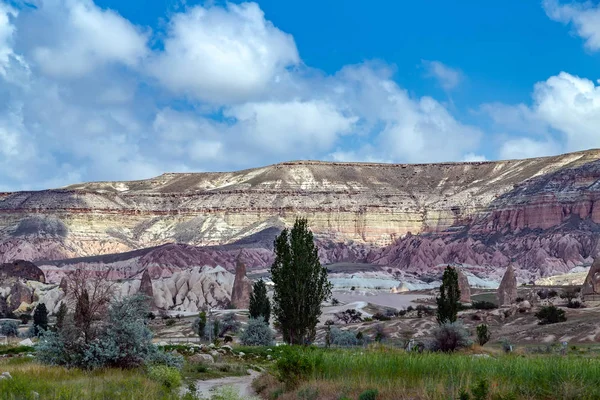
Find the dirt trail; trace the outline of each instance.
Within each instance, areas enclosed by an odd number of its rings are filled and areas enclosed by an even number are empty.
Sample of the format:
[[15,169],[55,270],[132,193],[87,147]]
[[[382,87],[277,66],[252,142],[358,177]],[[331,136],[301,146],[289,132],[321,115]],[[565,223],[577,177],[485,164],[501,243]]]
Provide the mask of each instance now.
[[249,375],[237,377],[229,377],[216,379],[196,381],[197,394],[202,397],[206,398],[210,398],[218,388],[225,386],[232,386],[243,396],[253,396],[255,394],[251,386],[252,381],[259,375],[259,372],[248,370]]

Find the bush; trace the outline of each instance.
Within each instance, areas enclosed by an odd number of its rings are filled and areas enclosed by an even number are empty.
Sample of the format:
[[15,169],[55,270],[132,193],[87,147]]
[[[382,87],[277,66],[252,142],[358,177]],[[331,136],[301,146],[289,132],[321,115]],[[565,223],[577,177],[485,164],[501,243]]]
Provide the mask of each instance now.
[[165,364],[170,367],[182,368],[183,362],[181,357],[163,353],[152,343],[152,333],[146,325],[147,305],[146,296],[135,296],[126,298],[112,304],[109,310],[107,319],[102,327],[94,337],[86,341],[82,331],[70,320],[65,321],[61,329],[55,332],[51,331],[43,331],[42,336],[37,346],[37,357],[43,363],[53,365],[91,369],[111,367],[122,368],[135,368],[143,365],[154,364]]
[[575,309],[580,308],[584,308],[584,304],[577,300],[571,300],[567,305],[568,308],[573,308]]
[[554,298],[558,296],[558,292],[556,290],[552,289],[548,291],[548,298]]
[[491,337],[491,333],[487,324],[479,324],[476,329],[477,335],[477,339],[480,346],[484,346],[490,339]]
[[342,347],[358,346],[363,344],[363,340],[358,338],[356,334],[350,331],[344,331],[336,327],[332,327],[330,331],[330,344]]
[[167,319],[166,318],[165,324],[167,327],[171,327],[171,326],[175,325],[176,322],[175,319],[171,318]]
[[556,307],[553,305],[550,306],[542,307],[535,315],[539,320],[538,324],[541,325],[552,324],[561,322],[565,322],[567,319],[565,315],[565,311]]
[[361,400],[376,400],[378,395],[378,391],[374,389],[370,389],[365,391],[360,394],[358,399]]
[[18,329],[18,325],[16,322],[12,321],[4,321],[0,322],[0,335],[11,337],[17,337],[19,332]]
[[379,324],[375,326],[375,341],[380,342],[386,339],[387,339],[387,335],[384,330],[384,326],[383,324]]
[[253,318],[249,319],[248,324],[246,328],[242,333],[240,339],[242,344],[252,346],[272,346],[274,339],[272,330],[269,326],[264,320],[262,316],[255,319]]
[[472,344],[469,338],[469,334],[462,324],[458,322],[453,323],[445,323],[436,328],[433,332],[434,339],[432,345],[432,349],[437,351],[450,352],[469,346]]
[[475,301],[473,302],[472,303],[472,308],[475,309],[482,310],[486,310],[497,309],[498,307],[497,305],[491,302],[487,301]]
[[518,297],[515,299],[516,303],[520,303],[524,301],[525,299],[522,297]]
[[158,365],[156,366],[152,366],[148,368],[148,376],[153,380],[159,382],[166,388],[170,390],[175,389],[181,385],[182,379],[180,374],[178,370],[174,368],[162,365]]
[[391,320],[391,317],[381,313],[377,313],[373,315],[373,319],[375,320],[382,321],[387,321]]
[[315,350],[308,348],[286,347],[276,363],[277,378],[285,385],[287,389],[294,389],[303,381],[309,378],[322,363],[322,356],[318,352],[316,356],[312,356],[308,353]]
[[501,341],[501,345],[504,352],[507,353],[513,352],[512,351],[513,347],[511,343],[507,338],[503,338]]
[[241,327],[241,323],[237,319],[236,315],[233,313],[226,313],[221,319],[220,324],[219,337],[223,337],[226,333],[237,333]]
[[537,293],[538,297],[543,300],[548,298],[548,290],[546,289],[541,289],[537,291]]
[[347,310],[340,312],[334,314],[335,318],[347,324],[350,323],[358,322],[362,322],[362,314],[361,312],[354,309],[347,309]]

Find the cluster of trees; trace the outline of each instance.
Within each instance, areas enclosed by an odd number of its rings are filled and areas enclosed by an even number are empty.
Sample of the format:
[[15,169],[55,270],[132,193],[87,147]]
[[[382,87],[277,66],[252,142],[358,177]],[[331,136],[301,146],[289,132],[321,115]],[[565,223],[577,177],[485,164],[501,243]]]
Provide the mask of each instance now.
[[[243,344],[272,344],[273,334],[269,326],[271,316],[274,316],[274,324],[282,334],[286,343],[306,345],[312,343],[316,335],[316,327],[321,311],[321,303],[331,298],[331,286],[327,277],[327,270],[320,263],[313,235],[309,229],[307,220],[301,218],[296,220],[292,230],[284,229],[274,242],[275,259],[270,270],[274,286],[273,300],[269,299],[265,282],[261,280],[254,283],[249,306],[250,322],[240,337]],[[232,325],[224,318],[212,318],[203,311],[193,323],[193,328],[200,337],[209,340],[223,336],[228,330],[224,327]],[[236,332],[232,328],[229,332]]]
[[47,310],[39,305],[34,316],[34,325],[41,337],[37,347],[37,355],[40,361],[48,364],[89,369],[110,367],[123,368],[136,368],[144,365],[163,364],[172,367],[181,368],[183,360],[179,357],[160,351],[152,342],[152,333],[147,325],[148,307],[148,299],[144,296],[138,295],[115,300],[114,282],[107,279],[108,272],[100,275],[84,271],[78,271],[69,277],[67,293],[67,303],[60,307],[57,317],[57,322],[54,329],[47,329]]

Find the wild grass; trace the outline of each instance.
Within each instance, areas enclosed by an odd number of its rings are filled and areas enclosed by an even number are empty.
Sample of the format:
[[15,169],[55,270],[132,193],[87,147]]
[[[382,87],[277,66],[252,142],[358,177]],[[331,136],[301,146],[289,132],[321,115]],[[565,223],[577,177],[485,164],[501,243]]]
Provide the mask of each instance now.
[[323,393],[338,390],[352,396],[368,389],[377,389],[379,393],[378,399],[457,399],[461,390],[469,390],[482,381],[489,386],[491,399],[600,399],[600,359],[553,355],[530,355],[526,356],[504,355],[493,357],[477,357],[470,354],[445,354],[433,353],[413,354],[387,348],[360,350],[312,350],[305,352],[310,364],[315,366],[309,377],[294,393],[311,386]]
[[8,372],[12,375],[13,379],[0,380],[0,400],[26,400],[33,399],[68,400],[89,399],[93,400],[116,399],[132,400],[139,399],[149,400],[160,399],[170,400],[178,398],[175,392],[164,387],[158,382],[154,382],[148,378],[142,370],[122,370],[116,369],[89,371],[42,365],[24,358],[13,359],[0,361],[0,373]]

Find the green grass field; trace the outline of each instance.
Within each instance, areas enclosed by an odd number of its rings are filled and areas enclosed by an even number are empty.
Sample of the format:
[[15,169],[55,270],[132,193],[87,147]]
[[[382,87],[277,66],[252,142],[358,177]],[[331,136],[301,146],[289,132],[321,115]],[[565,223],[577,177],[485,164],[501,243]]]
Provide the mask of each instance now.
[[[365,350],[331,350],[315,349],[303,352],[305,362],[315,367],[299,387],[279,397],[285,399],[302,397],[302,393],[312,393],[311,397],[317,399],[328,399],[335,395],[356,399],[364,390],[375,389],[379,394],[377,399],[458,399],[462,390],[472,395],[478,392],[476,386],[487,388],[488,394],[484,399],[600,399],[600,360],[594,357],[563,356],[557,355],[510,355],[498,354],[492,357],[461,353],[453,354],[428,353],[416,354],[381,347]],[[273,386],[269,394],[266,388],[263,398],[268,398],[274,390],[282,390]]]

